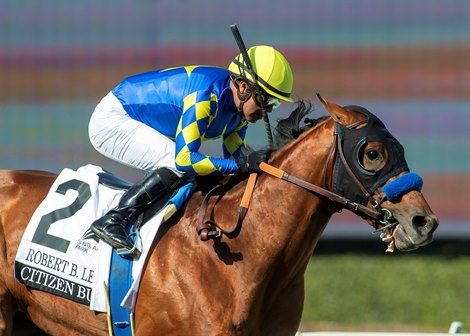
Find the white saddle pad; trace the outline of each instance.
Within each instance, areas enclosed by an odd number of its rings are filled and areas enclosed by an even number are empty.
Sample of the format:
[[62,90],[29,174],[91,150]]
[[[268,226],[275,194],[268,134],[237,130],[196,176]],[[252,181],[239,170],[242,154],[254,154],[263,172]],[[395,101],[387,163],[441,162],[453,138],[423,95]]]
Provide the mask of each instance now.
[[[76,170],[65,169],[61,172],[53,184],[47,196],[35,211],[23,236],[15,260],[15,272],[17,279],[30,287],[52,293],[89,306],[91,310],[106,312],[106,300],[103,284],[108,282],[112,247],[98,240],[96,236],[89,231],[90,224],[117,204],[124,191],[112,189],[98,183],[98,173],[103,171],[99,166],[87,165]],[[121,305],[133,311],[141,273],[150,247],[166,212],[172,205],[168,205],[158,214],[143,226],[141,231],[143,251],[139,259],[134,261],[132,273],[134,281],[132,287]]]

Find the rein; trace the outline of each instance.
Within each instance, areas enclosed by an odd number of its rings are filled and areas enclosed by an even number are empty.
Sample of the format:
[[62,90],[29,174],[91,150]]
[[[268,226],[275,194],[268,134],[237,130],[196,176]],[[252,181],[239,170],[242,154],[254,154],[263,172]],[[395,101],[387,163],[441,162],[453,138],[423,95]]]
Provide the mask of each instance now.
[[[330,201],[341,206],[341,208],[346,208],[365,219],[370,219],[386,224],[389,212],[386,208],[381,211],[364,206],[337,194],[301,179],[269,164],[261,162],[259,168],[264,172],[270,175],[298,186],[317,195],[327,198]],[[237,235],[240,230],[242,222],[247,212],[258,174],[252,173],[249,177],[241,203],[239,208],[237,221],[231,230],[223,230],[215,221],[211,219],[204,221],[204,217],[206,213],[209,199],[217,189],[224,187],[224,185],[220,184],[216,186],[207,193],[203,201],[199,211],[197,231],[202,241],[206,241],[212,238],[216,239],[220,238],[223,234],[230,238]]]
[[355,202],[353,202],[346,198],[323,188],[306,181],[277,168],[263,162],[259,165],[261,170],[273,176],[289,182],[315,194],[325,197],[330,201],[341,206],[341,208],[346,208],[364,218],[371,219],[378,221],[382,221],[383,217],[383,212],[372,209]]

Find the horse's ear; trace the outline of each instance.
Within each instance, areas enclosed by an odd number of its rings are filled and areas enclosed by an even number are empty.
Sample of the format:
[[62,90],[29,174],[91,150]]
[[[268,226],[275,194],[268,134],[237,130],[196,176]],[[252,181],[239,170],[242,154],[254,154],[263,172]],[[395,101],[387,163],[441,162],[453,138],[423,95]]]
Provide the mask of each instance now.
[[[317,92],[317,96],[322,103],[325,108],[335,122],[345,126],[353,122],[357,121],[358,113],[342,107],[334,103],[330,102],[325,99]],[[365,115],[358,114],[363,117]]]

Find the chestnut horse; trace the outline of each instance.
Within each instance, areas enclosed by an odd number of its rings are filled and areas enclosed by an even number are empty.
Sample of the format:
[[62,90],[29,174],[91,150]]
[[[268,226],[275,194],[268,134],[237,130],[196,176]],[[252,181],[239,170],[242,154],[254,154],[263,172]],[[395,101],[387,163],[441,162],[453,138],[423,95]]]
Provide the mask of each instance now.
[[[399,162],[400,156],[390,152],[395,149],[378,140],[363,142],[355,158],[373,183],[385,178],[376,188],[356,187],[363,182],[358,176],[355,187],[347,188],[344,196],[335,193],[337,174],[343,173],[343,187],[354,179],[348,169],[338,164],[348,147],[354,147],[346,137],[338,142],[338,125],[347,130],[358,130],[366,126],[369,118],[359,109],[352,107],[341,107],[318,96],[331,116],[318,119],[295,139],[280,147],[269,161],[269,165],[277,168],[274,174],[260,173],[252,194],[249,208],[236,234],[206,241],[201,240],[196,233],[197,220],[204,195],[202,191],[196,191],[187,204],[183,213],[175,216],[162,226],[146,266],[137,300],[135,314],[135,334],[139,336],[174,335],[294,335],[299,327],[304,302],[304,273],[317,243],[331,216],[344,207],[356,213],[377,229],[383,229],[384,239],[402,250],[412,250],[429,243],[438,222],[418,187],[403,191],[392,201],[383,196],[383,187],[407,173],[406,163]],[[93,312],[88,307],[54,295],[26,287],[15,279],[13,269],[14,260],[22,234],[34,211],[46,195],[56,177],[52,174],[38,171],[8,171],[0,172],[0,336],[11,335],[14,312],[22,311],[41,329],[51,335],[108,335],[106,314]],[[246,183],[242,180],[219,197],[209,197],[206,218],[210,218],[226,229],[234,225]],[[403,168],[385,176],[379,172],[388,168],[391,162]],[[293,118],[300,120],[306,115],[298,112]]]

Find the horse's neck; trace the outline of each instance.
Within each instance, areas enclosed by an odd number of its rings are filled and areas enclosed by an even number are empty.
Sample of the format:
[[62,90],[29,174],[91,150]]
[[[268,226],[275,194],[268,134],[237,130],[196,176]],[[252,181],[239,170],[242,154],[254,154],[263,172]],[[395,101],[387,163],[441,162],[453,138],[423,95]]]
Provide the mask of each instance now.
[[[253,211],[252,218],[256,218],[260,221],[255,226],[256,234],[269,237],[269,241],[263,242],[260,248],[271,249],[270,253],[274,255],[282,253],[286,262],[307,262],[319,238],[331,216],[332,212],[325,201],[309,192],[297,186],[283,180],[263,174],[257,185],[257,191],[253,196],[252,205],[249,211]],[[327,162],[333,139],[331,129],[325,124],[303,134],[298,140],[283,147],[275,156],[271,162],[272,165],[281,169],[286,172],[316,185],[323,186]]]

